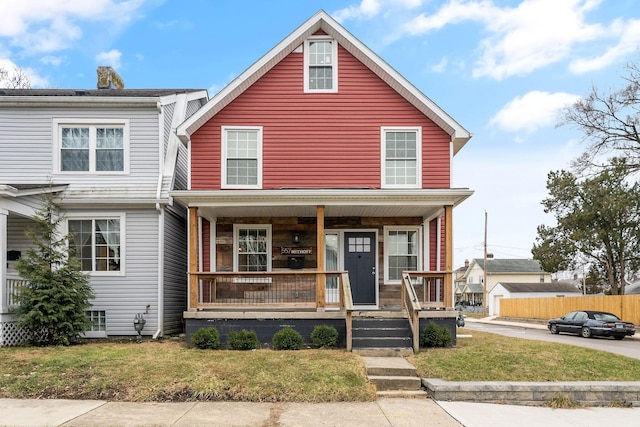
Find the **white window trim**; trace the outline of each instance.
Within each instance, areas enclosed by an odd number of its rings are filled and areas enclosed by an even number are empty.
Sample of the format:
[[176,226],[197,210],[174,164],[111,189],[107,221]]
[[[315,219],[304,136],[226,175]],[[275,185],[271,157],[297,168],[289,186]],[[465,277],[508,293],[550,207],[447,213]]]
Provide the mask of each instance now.
[[103,331],[97,331],[89,330],[85,331],[82,335],[86,338],[106,338],[108,337],[107,330],[107,310],[102,310],[93,308],[89,310],[86,310],[90,312],[97,311],[104,311],[105,313],[105,330]]
[[[120,222],[120,271],[83,271],[92,277],[111,276],[125,276],[126,264],[126,214],[122,212],[99,212],[95,213],[77,212],[65,213],[65,220],[62,228],[65,235],[69,233],[68,220],[91,220],[118,219]],[[92,266],[95,260],[95,255],[93,252],[96,246],[92,246]]]
[[384,284],[398,285],[401,284],[401,280],[389,280],[389,263],[388,258],[390,254],[390,250],[388,246],[390,241],[389,236],[389,231],[415,231],[417,234],[417,242],[416,247],[417,251],[416,255],[417,259],[417,271],[422,271],[422,234],[420,226],[383,226],[384,238]]
[[[124,175],[129,174],[130,168],[130,123],[129,119],[97,119],[65,118],[55,118],[53,121],[53,127],[52,131],[53,137],[53,169],[54,173],[59,174],[79,175],[80,174],[105,175]],[[119,125],[123,126],[123,144],[124,158],[123,171],[95,171],[95,163],[96,143],[95,138],[90,138],[89,156],[90,154],[89,171],[63,171],[61,168],[61,135],[63,127],[84,127],[97,128],[103,126],[113,127]]]
[[[226,189],[262,189],[262,182],[263,142],[263,126],[222,126],[221,129],[222,146],[221,161],[221,188]],[[234,130],[253,130],[257,131],[257,150],[258,154],[257,161],[257,185],[233,185],[227,184],[227,151],[228,153],[227,131],[232,131]]]
[[238,260],[239,251],[238,253],[239,229],[265,229],[267,232],[267,272],[272,270],[272,224],[233,224],[233,271],[238,272],[239,265]]
[[[327,36],[319,35],[321,36],[312,36],[305,40],[304,45],[304,93],[338,93],[338,43],[334,38]],[[309,70],[310,66],[308,52],[309,54],[309,43],[312,41],[328,41],[332,42],[332,53],[334,60],[332,66],[332,81],[333,85],[331,89],[309,89]]]
[[[416,127],[381,127],[381,131],[380,135],[381,141],[381,188],[422,188],[422,128],[418,126]],[[386,184],[386,133],[395,131],[402,132],[416,132],[416,184]]]

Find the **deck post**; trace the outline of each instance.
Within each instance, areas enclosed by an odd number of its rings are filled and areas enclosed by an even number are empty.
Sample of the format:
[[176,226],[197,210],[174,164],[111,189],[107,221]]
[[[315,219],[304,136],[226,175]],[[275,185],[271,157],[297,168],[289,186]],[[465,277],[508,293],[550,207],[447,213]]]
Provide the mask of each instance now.
[[323,311],[325,307],[325,292],[326,282],[325,267],[325,229],[324,206],[317,206],[317,269],[319,273],[316,277],[316,302],[318,311]]
[[445,264],[444,268],[446,272],[444,279],[444,303],[445,307],[454,307],[452,295],[453,295],[453,281],[452,277],[453,265],[453,207],[450,205],[445,206]]
[[8,287],[7,278],[7,245],[8,211],[4,209],[0,209],[0,313],[4,313],[8,311],[8,306],[9,304],[7,291]]
[[198,224],[197,207],[188,207],[188,214],[189,240],[189,252],[188,256],[189,268],[189,304],[188,308],[191,310],[197,309],[198,301],[198,276],[195,274],[198,270],[198,250],[199,232]]

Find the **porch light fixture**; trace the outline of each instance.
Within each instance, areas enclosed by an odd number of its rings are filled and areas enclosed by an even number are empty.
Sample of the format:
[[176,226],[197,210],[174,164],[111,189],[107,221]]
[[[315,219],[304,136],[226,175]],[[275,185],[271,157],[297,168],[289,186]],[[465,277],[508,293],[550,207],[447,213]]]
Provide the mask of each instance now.
[[146,322],[146,321],[141,313],[137,313],[135,317],[133,323],[135,331],[138,333],[137,340],[138,343],[140,343],[142,339],[141,337],[141,333],[143,329]]
[[297,244],[300,243],[300,233],[298,232],[294,232],[292,236],[292,239],[293,243]]

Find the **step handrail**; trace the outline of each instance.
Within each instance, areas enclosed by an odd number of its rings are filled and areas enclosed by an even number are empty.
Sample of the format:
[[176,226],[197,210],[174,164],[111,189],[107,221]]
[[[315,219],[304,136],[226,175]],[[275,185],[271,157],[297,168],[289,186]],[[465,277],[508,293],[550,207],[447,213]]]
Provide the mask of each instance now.
[[409,274],[403,272],[402,279],[403,284],[402,301],[403,308],[407,309],[409,323],[412,331],[413,339],[413,349],[414,353],[419,353],[419,313],[421,309],[421,306],[418,300],[417,294],[413,285]]

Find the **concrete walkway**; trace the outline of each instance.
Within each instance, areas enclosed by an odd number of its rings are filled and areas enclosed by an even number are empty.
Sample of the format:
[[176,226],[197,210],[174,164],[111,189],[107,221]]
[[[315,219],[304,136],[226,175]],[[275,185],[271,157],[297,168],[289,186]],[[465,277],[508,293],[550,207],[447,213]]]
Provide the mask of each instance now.
[[545,407],[533,407],[462,402],[436,402],[426,398],[403,399],[384,399],[373,402],[341,403],[263,403],[217,402],[144,403],[62,400],[36,400],[0,399],[0,426],[221,426],[257,426],[270,427],[309,426],[332,426],[375,427],[381,426],[488,427],[598,427],[605,425],[636,426],[640,417],[640,408],[609,408],[553,409]]

